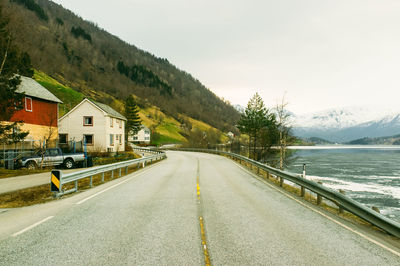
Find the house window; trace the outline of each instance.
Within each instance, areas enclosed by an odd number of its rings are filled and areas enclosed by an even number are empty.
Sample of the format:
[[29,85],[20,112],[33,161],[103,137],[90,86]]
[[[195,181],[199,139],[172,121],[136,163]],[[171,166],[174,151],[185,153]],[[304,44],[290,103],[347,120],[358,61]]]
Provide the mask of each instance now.
[[122,128],[123,120],[119,120],[119,128]]
[[110,134],[110,146],[113,146],[114,144],[114,134]]
[[150,138],[149,137],[145,137],[145,140],[150,140]]
[[120,134],[119,137],[119,144],[122,145],[122,134]]
[[67,144],[68,140],[68,134],[59,134],[59,143],[62,144]]
[[87,145],[93,145],[94,143],[94,139],[93,135],[83,135],[84,141],[86,144]]
[[84,116],[83,121],[83,125],[86,126],[93,126],[93,116]]
[[133,138],[134,140],[138,140],[138,136],[134,136]]
[[110,117],[110,127],[113,127],[113,119],[114,118]]
[[25,110],[29,112],[32,112],[33,108],[32,107],[32,99],[28,97],[25,97]]
[[145,129],[145,134],[150,134],[150,131],[146,130]]

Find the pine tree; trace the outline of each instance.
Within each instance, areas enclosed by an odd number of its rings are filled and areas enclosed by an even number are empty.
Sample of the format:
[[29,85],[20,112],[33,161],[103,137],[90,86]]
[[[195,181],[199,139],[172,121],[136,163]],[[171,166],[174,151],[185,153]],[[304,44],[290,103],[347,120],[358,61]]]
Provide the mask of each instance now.
[[[275,118],[274,114],[271,114],[267,108],[266,108],[262,99],[257,92],[249,101],[247,106],[238,123],[238,128],[240,132],[249,136],[249,156],[256,160],[256,152],[257,144],[259,140],[262,130],[275,125]],[[251,154],[251,143],[253,146],[253,154]]]
[[128,139],[128,135],[130,134],[134,135],[135,134],[140,130],[141,124],[141,120],[139,114],[139,108],[136,103],[134,97],[130,94],[125,101],[125,115],[127,119],[125,130],[126,130],[125,134],[126,138],[126,140]]
[[[18,50],[13,44],[11,35],[7,27],[9,20],[2,15],[2,7],[0,4],[0,100],[0,121],[9,121],[15,112],[23,108],[23,103],[24,95],[15,91],[20,83],[20,77],[15,74],[20,74],[28,76],[32,76],[33,74],[32,66],[30,64],[30,59],[27,53],[20,54]],[[0,124],[0,141],[4,143],[9,142],[17,142],[26,137],[29,132],[21,132],[18,125],[21,121],[11,123],[4,123]]]

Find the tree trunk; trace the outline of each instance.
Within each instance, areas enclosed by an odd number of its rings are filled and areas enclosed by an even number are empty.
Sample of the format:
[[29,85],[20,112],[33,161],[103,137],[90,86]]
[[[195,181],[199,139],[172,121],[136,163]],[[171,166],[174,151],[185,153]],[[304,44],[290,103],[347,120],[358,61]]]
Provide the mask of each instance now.
[[8,51],[10,44],[11,38],[9,37],[8,41],[7,46],[4,57],[1,64],[0,69],[0,76],[1,74],[3,69],[8,55]]

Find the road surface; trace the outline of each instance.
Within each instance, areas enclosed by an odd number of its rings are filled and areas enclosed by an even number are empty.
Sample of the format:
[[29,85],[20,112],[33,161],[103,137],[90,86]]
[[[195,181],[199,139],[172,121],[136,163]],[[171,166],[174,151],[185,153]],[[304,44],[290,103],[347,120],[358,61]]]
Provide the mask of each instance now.
[[314,211],[311,206],[301,204],[258,179],[230,160],[220,156],[197,153],[168,152],[168,159],[127,176],[64,199],[45,204],[0,212],[0,265],[201,265],[208,263],[215,265],[400,265],[400,250],[386,243],[382,245],[371,242],[366,235],[354,233],[355,226],[349,225],[348,229]]

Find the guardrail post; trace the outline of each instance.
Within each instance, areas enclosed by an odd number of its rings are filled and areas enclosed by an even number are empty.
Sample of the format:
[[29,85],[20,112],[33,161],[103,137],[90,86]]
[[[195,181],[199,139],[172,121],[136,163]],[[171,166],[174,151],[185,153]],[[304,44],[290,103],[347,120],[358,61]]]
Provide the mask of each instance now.
[[279,183],[280,187],[283,187],[283,181],[284,181],[283,177],[279,177],[280,181],[280,183],[279,181],[280,185]]
[[380,211],[378,207],[374,206],[372,206],[372,210],[377,211],[375,212],[380,213]]
[[140,167],[140,163],[138,161],[137,168],[138,170]]
[[126,166],[125,169],[125,175],[129,174],[128,173],[128,166]]
[[[344,211],[343,207],[339,205],[339,214],[342,214]],[[339,192],[344,195],[345,195],[345,191],[341,189],[339,189]]]
[[121,177],[122,173],[121,175],[122,168],[119,168],[119,177]]
[[[322,201],[322,196],[318,194],[317,195],[317,205],[320,205]],[[316,182],[321,185],[322,185],[322,182],[320,181]]]
[[104,182],[104,172],[102,172],[101,182]]
[[115,178],[114,177],[114,170],[111,170],[111,179]]
[[[303,173],[302,178],[306,178],[306,164],[303,164]],[[304,197],[305,195],[305,189],[302,185],[301,187],[301,197]]]
[[267,172],[267,179],[270,179],[270,174],[271,173]]
[[92,187],[92,186],[93,182],[92,184],[93,176],[90,176],[90,187]]
[[260,170],[260,169],[261,168],[257,167],[257,176],[259,174]]
[[76,180],[75,183],[75,191],[78,191],[78,180]]

